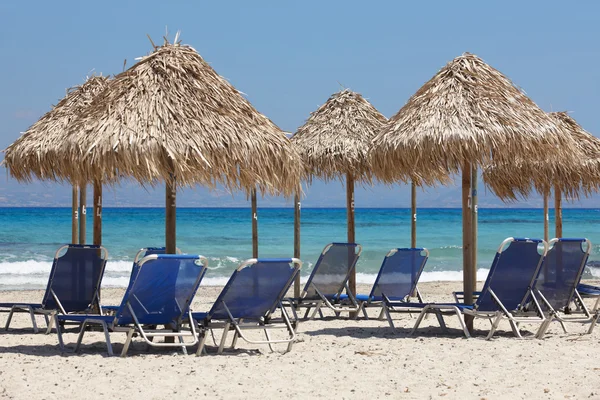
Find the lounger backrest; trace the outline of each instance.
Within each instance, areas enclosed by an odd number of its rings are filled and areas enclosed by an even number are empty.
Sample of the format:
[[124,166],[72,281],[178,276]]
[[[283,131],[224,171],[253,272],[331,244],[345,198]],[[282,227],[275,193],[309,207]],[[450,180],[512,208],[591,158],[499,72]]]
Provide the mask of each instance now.
[[[166,247],[146,247],[148,248],[143,248],[139,250],[136,254],[132,267],[132,271],[131,271],[129,284],[127,289],[129,289],[135,280],[135,276],[137,275],[139,268],[139,262],[145,257],[151,255],[159,255],[166,254]],[[181,254],[181,251],[179,249],[175,249],[177,254]]]
[[[98,302],[98,292],[104,272],[107,255],[107,250],[100,246],[71,244],[62,247],[57,251],[53,262],[47,287],[42,303],[44,309],[60,309],[52,294],[52,290],[66,312],[83,312]],[[58,256],[65,249],[65,254]]]
[[354,243],[332,243],[326,246],[314,266],[311,274],[304,288],[304,298],[310,299],[319,297],[315,289],[315,286],[324,296],[335,295],[339,295],[343,290],[352,270],[354,269],[361,252],[361,246]]
[[[515,310],[524,305],[529,296],[529,291],[533,286],[537,277],[540,266],[544,258],[545,250],[541,255],[538,251],[538,246],[546,244],[543,240],[535,239],[516,239],[510,238],[504,241],[496,255],[481,294],[476,303],[477,309],[481,311],[495,311],[499,309],[498,305],[492,298],[488,289],[492,289],[508,311]],[[502,250],[506,243],[510,244],[506,249]]]
[[289,288],[300,269],[301,263],[296,259],[251,259],[244,262],[232,275],[215,302],[208,315],[208,319],[230,319],[227,308],[234,318],[257,319],[268,316],[277,307],[279,302],[286,294]]
[[133,281],[129,286],[124,296],[121,304],[116,314],[118,325],[129,324],[133,322],[133,317],[128,305],[131,307],[140,324],[161,325],[179,322],[184,315],[188,312],[190,304],[207,269],[207,262],[205,258],[197,255],[172,255],[151,255],[143,258],[137,265],[137,274],[132,274]]
[[412,293],[415,289],[428,257],[428,250],[421,248],[398,248],[390,251],[384,259],[370,294],[370,300],[382,300],[382,294],[392,300],[403,300]]
[[[536,289],[539,290],[554,309],[562,309],[568,306],[571,302],[576,288],[579,283],[587,261],[591,247],[591,243],[585,238],[569,239],[562,238],[550,240],[550,249],[547,254],[541,269],[536,285]],[[587,243],[587,249],[584,250],[583,245]]]

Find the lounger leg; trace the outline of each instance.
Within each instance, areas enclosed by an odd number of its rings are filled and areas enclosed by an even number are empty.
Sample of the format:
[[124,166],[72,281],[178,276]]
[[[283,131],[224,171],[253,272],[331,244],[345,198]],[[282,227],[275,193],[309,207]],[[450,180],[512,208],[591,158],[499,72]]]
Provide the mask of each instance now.
[[179,340],[182,345],[181,348],[184,355],[187,355],[187,348],[184,343],[185,343],[184,340],[183,336],[178,336]]
[[309,318],[310,319],[314,319],[317,313],[319,313],[322,319],[322,316],[323,318],[321,311],[320,313],[320,309],[322,302],[318,302],[314,310]]
[[386,307],[382,306],[379,314],[377,318],[379,320],[383,320],[385,316],[385,308]]
[[469,331],[464,321],[464,317],[460,311],[457,307],[454,307],[454,310],[459,320],[459,322],[461,326],[466,337],[466,338],[470,338],[471,336]]
[[55,321],[59,345],[61,352],[64,352],[64,343],[63,341],[61,328],[59,324],[57,315],[56,314],[52,317]]
[[45,315],[44,314],[46,321],[47,327],[46,334],[50,334],[55,320],[54,316],[57,314],[54,312],[53,312],[49,315],[51,316]]
[[436,310],[435,315],[437,319],[440,326],[444,332],[447,332],[447,327],[443,318],[443,316],[440,312]]
[[309,314],[310,310],[313,307],[307,307],[305,313],[303,317],[303,319],[308,319]]
[[370,319],[369,318],[368,315],[366,311],[365,302],[363,301],[364,302],[360,302],[359,308],[357,313],[355,319],[358,319],[358,315],[362,312],[363,315],[366,320]]
[[207,331],[202,328],[201,327],[199,334],[199,341],[198,348],[196,354],[196,356],[198,356],[202,355],[203,352],[205,352],[206,332]]
[[428,309],[428,306],[425,306],[419,315],[411,332],[410,335],[414,335],[420,324],[427,313]]
[[7,320],[5,326],[5,330],[8,331],[10,325],[14,312],[14,307],[11,307],[11,309],[7,318]]
[[511,319],[509,322],[514,335],[519,338],[522,338],[518,325],[513,321]]
[[568,332],[564,323],[564,322],[559,319],[560,320],[558,320],[562,328],[564,333],[567,334]]
[[109,333],[108,328],[105,322],[102,322],[102,326],[104,331],[105,339],[107,346],[107,352],[109,356],[113,356],[114,355],[112,346]]
[[84,321],[81,326],[79,335],[76,343],[76,348],[75,346],[74,352],[79,352],[80,347],[88,322],[86,321]]
[[502,313],[496,313],[496,318],[493,320],[492,325],[488,334],[486,338],[486,340],[490,340],[493,336],[498,327],[500,322],[502,318]]
[[543,321],[535,336],[538,339],[543,339],[544,336],[546,332],[552,321],[552,317],[551,315]]
[[270,347],[271,352],[274,352],[273,346],[272,346],[270,334],[268,330],[268,329],[265,328],[264,330],[266,338],[267,338],[269,349]]
[[44,314],[44,318],[46,323],[47,328],[46,330],[46,334],[48,334],[50,333],[49,326],[51,323],[51,319],[49,319],[48,314]]
[[394,323],[390,312],[388,307],[386,305],[384,308],[385,315],[389,325],[391,328],[394,333],[396,331]]
[[29,309],[30,316],[31,318],[34,331],[36,334],[39,332],[39,329],[38,329],[35,317],[35,315],[34,311],[32,307],[28,307]]
[[224,329],[221,339],[220,344],[218,348],[218,354],[221,354],[223,351],[226,340],[229,330],[231,324],[228,322],[227,324],[226,322]]
[[235,349],[239,335],[237,331],[237,329],[234,333],[233,340],[232,339],[231,349]]
[[[132,341],[135,330],[134,328],[130,328],[127,332],[127,336],[121,353],[121,357],[126,357],[127,353],[127,352]],[[105,335],[108,336],[107,331],[105,331]],[[107,338],[107,344],[109,339],[108,340]]]
[[596,312],[598,309],[600,305],[600,296],[598,296],[596,301],[593,307],[592,312]]
[[596,324],[600,318],[600,311],[599,309],[596,313],[595,317],[592,319],[590,327],[587,333],[590,334],[592,333]]

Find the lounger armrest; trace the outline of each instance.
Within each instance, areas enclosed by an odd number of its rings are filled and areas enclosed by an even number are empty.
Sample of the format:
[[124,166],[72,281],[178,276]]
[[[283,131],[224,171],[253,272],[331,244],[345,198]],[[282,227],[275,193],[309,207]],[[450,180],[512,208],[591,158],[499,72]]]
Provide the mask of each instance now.
[[[453,292],[453,295],[456,303],[464,303],[464,292],[460,291],[456,292]],[[473,300],[477,300],[477,298],[483,293],[480,291],[474,291],[473,294]]]

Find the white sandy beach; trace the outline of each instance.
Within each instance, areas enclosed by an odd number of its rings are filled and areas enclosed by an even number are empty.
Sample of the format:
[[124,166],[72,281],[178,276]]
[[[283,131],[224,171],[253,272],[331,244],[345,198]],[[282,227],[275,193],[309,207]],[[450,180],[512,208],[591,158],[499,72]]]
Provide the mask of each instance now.
[[[600,327],[586,336],[587,325],[573,323],[568,325],[570,333],[564,334],[557,323],[553,324],[544,341],[531,338],[539,325],[523,325],[527,339],[514,339],[507,323],[501,324],[501,330],[491,342],[483,339],[489,323],[476,320],[476,338],[465,340],[454,318],[446,318],[451,331],[444,334],[436,325],[435,317],[427,319],[416,338],[406,335],[417,317],[406,315],[397,317],[398,334],[394,334],[385,321],[376,320],[377,310],[371,309],[371,320],[328,319],[303,322],[299,328],[299,339],[290,354],[271,353],[267,346],[253,345],[238,341],[239,349],[217,356],[211,346],[209,356],[184,355],[180,352],[152,349],[148,352],[142,341],[136,338],[127,358],[107,357],[102,333],[96,332],[86,333],[82,354],[60,354],[56,335],[33,334],[28,326],[29,318],[25,313],[17,315],[9,332],[0,332],[0,398],[28,399],[59,398],[93,398],[97,397],[158,399],[187,397],[228,399],[247,398],[376,398],[422,399],[426,398],[467,399],[581,398],[600,399]],[[431,282],[419,286],[426,300],[451,301],[451,291],[460,289],[461,282]],[[0,301],[40,301],[43,291],[0,291]],[[220,287],[201,287],[193,307],[197,311],[207,310],[219,291]],[[102,289],[103,304],[119,304],[123,289]],[[116,353],[121,350],[125,334],[111,334]],[[65,340],[68,348],[72,349],[76,340],[76,333],[66,333]],[[6,314],[2,314],[0,324],[4,325]],[[283,351],[285,347],[281,345],[276,350]],[[362,286],[361,293],[370,288]]]

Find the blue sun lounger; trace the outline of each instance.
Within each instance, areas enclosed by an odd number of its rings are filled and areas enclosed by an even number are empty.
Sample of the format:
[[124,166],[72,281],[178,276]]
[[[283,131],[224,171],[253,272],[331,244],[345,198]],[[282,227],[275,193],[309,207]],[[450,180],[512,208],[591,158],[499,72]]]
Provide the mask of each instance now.
[[[413,335],[428,312],[436,314],[441,327],[445,328],[442,315],[457,315],[466,338],[471,336],[463,320],[464,315],[488,319],[492,325],[486,339],[491,339],[502,319],[508,319],[515,336],[521,338],[518,324],[522,322],[544,323],[545,317],[533,290],[541,266],[548,249],[547,243],[538,239],[523,239],[507,238],[502,243],[497,252],[481,292],[476,292],[477,299],[473,305],[469,305],[462,303],[427,303],[423,304],[415,303],[409,305],[417,308],[421,306],[422,310],[412,330]],[[387,307],[395,306],[396,302],[385,299]],[[524,308],[527,304],[531,305],[530,312],[526,312]],[[455,299],[459,299],[462,293],[456,292]],[[541,255],[538,250],[539,246],[544,246]]]
[[[379,318],[381,319],[385,313],[384,300],[384,294],[388,299],[398,303],[407,302],[412,294],[416,294],[419,302],[423,304],[423,300],[417,286],[420,276],[429,257],[429,253],[427,249],[423,248],[399,248],[390,250],[384,259],[369,295],[358,294],[356,298],[365,317],[368,318],[365,307],[381,307],[381,312]],[[388,312],[392,311],[403,312],[403,308],[399,307],[395,310],[389,309]]]
[[[135,270],[121,303],[115,315],[55,315],[57,325],[63,322],[78,323],[81,327],[75,351],[79,350],[84,335],[88,326],[99,325],[103,330],[109,355],[113,355],[109,332],[123,332],[128,335],[120,356],[125,356],[135,333],[139,334],[148,345],[158,347],[180,347],[186,353],[186,346],[193,346],[198,342],[195,327],[190,331],[180,330],[182,319],[191,317],[190,304],[207,269],[207,259],[196,255],[149,255],[133,266]],[[152,337],[178,337],[181,343],[161,343],[153,342]],[[57,328],[59,346],[64,350],[64,346],[61,329]],[[170,326],[170,329],[153,329],[158,325]],[[184,342],[185,336],[192,337],[192,341]]]
[[[141,248],[135,255],[130,276],[130,284],[133,282],[132,275],[138,272],[136,266],[142,258],[151,255],[157,255],[166,254],[166,247],[148,247],[146,248]],[[109,305],[102,305],[101,307],[102,313],[114,314],[119,308],[119,306]],[[176,254],[182,254],[180,249],[178,247],[176,250]]]
[[561,324],[563,331],[567,332],[564,322],[577,322],[584,323],[591,322],[594,317],[588,310],[582,298],[578,292],[577,287],[580,281],[592,247],[591,242],[584,238],[571,239],[559,238],[549,241],[550,249],[546,257],[535,287],[536,295],[539,299],[544,310],[547,314],[547,322],[543,324],[538,333],[538,337],[542,337],[552,322],[557,321]]
[[[223,352],[228,332],[233,328],[234,332],[231,348],[235,348],[238,337],[251,344],[268,344],[271,349],[273,343],[288,343],[287,351],[291,350],[296,334],[297,321],[291,321],[286,312],[281,306],[281,302],[300,270],[302,264],[300,260],[293,258],[285,259],[250,259],[244,262],[234,272],[209,311],[205,312],[192,313],[190,320],[192,327],[197,326],[199,331],[200,343],[197,350],[197,355],[201,355],[205,349],[205,344],[207,332],[217,329],[224,329],[218,349],[219,354]],[[265,330],[266,340],[252,340],[243,334],[245,329],[254,329]],[[287,329],[289,336],[283,339],[272,339],[268,329],[281,328]],[[281,308],[282,316],[281,320],[276,320],[273,315],[277,307]]]
[[[348,282],[362,251],[362,246],[355,243],[331,243],[326,246],[315,264],[302,292],[300,298],[285,299],[287,303],[291,305],[295,318],[297,309],[306,308],[304,318],[308,317],[310,310],[314,308],[311,319],[318,313],[322,316],[321,309],[324,306],[334,311],[337,317],[341,312],[358,312],[360,307],[354,295],[349,289]],[[347,294],[342,293],[346,289]]]
[[108,255],[107,250],[101,246],[68,244],[60,247],[55,254],[50,273],[46,290],[41,303],[36,304],[20,303],[0,303],[0,312],[9,312],[5,327],[8,331],[14,312],[25,312],[30,314],[34,332],[38,332],[35,315],[43,315],[46,321],[47,328],[46,333],[51,332],[53,321],[53,315],[60,313],[64,314],[81,312],[85,312],[98,305],[98,294]]

